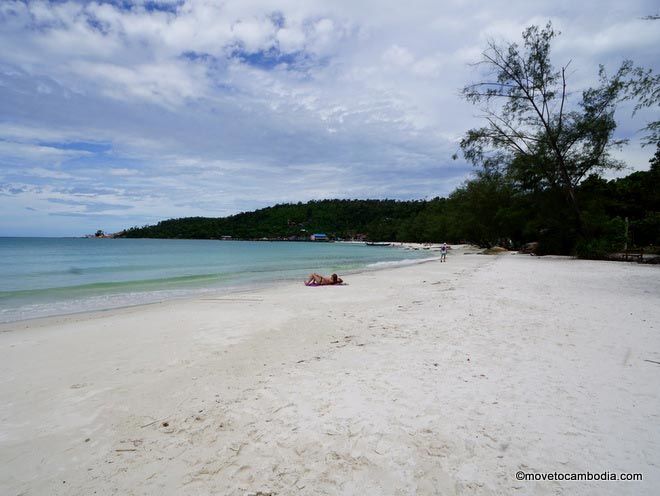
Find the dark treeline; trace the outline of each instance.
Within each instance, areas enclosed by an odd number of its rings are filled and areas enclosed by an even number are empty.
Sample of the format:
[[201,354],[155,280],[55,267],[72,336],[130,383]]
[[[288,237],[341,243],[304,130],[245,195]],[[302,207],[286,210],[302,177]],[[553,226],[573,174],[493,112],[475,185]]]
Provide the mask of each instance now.
[[615,136],[617,103],[627,100],[636,101],[635,110],[660,107],[660,76],[627,60],[610,77],[601,66],[596,86],[577,91],[570,89],[570,60],[556,69],[550,57],[552,43],[559,34],[549,22],[545,27],[531,26],[524,30],[521,43],[498,44],[491,41],[479,59],[480,79],[464,87],[462,95],[482,112],[481,126],[467,131],[460,144],[464,157],[475,166],[476,176],[447,197],[424,201],[361,200],[327,200],[281,205],[220,219],[196,218],[167,220],[157,225],[130,229],[123,236],[210,239],[226,236],[242,239],[302,239],[314,232],[324,232],[332,238],[352,238],[364,236],[373,241],[446,242],[469,242],[488,247],[497,244],[516,249],[529,242],[538,242],[537,253],[573,254],[595,259],[626,248],[658,246],[660,234],[660,121],[654,120],[645,126],[643,142],[657,148],[648,171],[635,172],[624,178],[607,181],[599,175],[607,170],[621,170],[625,165],[612,154],[627,143]]
[[[545,253],[576,253],[582,257],[597,258],[629,246],[655,244],[658,238],[658,152],[651,161],[651,171],[632,174],[626,178],[608,182],[598,178],[604,171],[624,169],[624,163],[615,158],[614,152],[626,145],[627,140],[616,137],[616,107],[621,101],[632,100],[637,102],[635,110],[660,105],[660,78],[651,71],[635,65],[628,59],[610,76],[601,65],[595,86],[575,91],[569,60],[557,67],[551,59],[551,48],[558,33],[549,21],[545,27],[531,26],[524,30],[520,43],[498,43],[490,41],[477,63],[480,68],[478,80],[463,87],[463,96],[479,110],[482,118],[479,127],[468,130],[461,142],[462,153],[478,170],[479,180],[466,186],[468,196],[471,188],[483,192],[481,217],[469,220],[476,230],[472,237],[489,243],[495,232],[508,233],[514,241],[535,238]],[[658,121],[652,121],[644,129],[644,144],[658,147]],[[488,201],[495,211],[489,214]]]
[[[540,242],[540,252],[562,254],[577,253],[583,256],[596,257],[622,248],[627,240],[629,247],[643,247],[660,244],[660,148],[651,162],[651,170],[633,173],[623,178],[608,181],[591,174],[576,190],[583,212],[585,233],[579,234],[566,219],[570,217],[571,210],[561,193],[551,189],[526,189],[500,173],[482,174],[466,183],[447,197],[424,201],[366,200],[324,200],[293,204],[284,204],[222,218],[199,217],[165,220],[153,226],[137,227],[125,231],[124,237],[206,239],[220,239],[223,235],[237,239],[307,239],[309,234],[321,232],[333,238],[349,239],[362,235],[373,241],[437,242],[471,242],[485,247],[497,244],[518,248],[529,242]],[[628,221],[628,236],[626,240],[626,217]]]

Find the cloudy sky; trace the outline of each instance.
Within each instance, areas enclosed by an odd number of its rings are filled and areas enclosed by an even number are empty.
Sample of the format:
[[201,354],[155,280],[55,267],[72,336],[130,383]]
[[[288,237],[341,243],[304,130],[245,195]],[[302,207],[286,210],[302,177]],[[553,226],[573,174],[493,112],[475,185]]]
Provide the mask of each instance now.
[[[328,198],[421,198],[447,194],[468,177],[472,169],[462,160],[451,160],[463,132],[478,124],[477,110],[459,99],[459,88],[479,75],[473,66],[489,39],[515,41],[526,26],[551,21],[563,33],[554,46],[553,59],[558,64],[571,60],[570,84],[576,91],[594,82],[599,62],[613,72],[624,58],[659,70],[660,22],[642,19],[658,12],[657,1],[482,1],[248,0],[26,1],[0,0],[0,235],[80,235],[100,228],[109,231],[186,215],[221,216],[283,202]],[[620,154],[632,169],[646,169],[653,150],[639,147],[640,129],[651,116],[647,111],[631,119],[631,106],[620,107],[618,135],[632,140]]]

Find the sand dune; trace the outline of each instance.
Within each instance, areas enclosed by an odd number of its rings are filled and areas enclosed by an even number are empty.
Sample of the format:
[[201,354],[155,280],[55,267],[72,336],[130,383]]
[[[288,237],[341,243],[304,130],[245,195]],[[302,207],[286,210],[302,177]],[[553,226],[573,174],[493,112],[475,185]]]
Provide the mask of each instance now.
[[[657,267],[511,255],[493,257],[452,252],[446,265],[436,262],[353,275],[348,286],[308,288],[299,283],[245,293],[5,325],[0,328],[0,494],[76,494],[280,494],[327,495],[498,494],[652,494],[660,485],[660,374],[660,274]],[[642,472],[644,481],[571,482],[515,480],[517,472]]]

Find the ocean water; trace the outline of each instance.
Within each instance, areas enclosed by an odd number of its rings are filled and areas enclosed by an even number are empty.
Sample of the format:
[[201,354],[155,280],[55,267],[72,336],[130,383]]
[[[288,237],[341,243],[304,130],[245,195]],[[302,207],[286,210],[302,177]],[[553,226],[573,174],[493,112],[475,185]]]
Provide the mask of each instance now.
[[332,243],[135,239],[33,238],[0,238],[0,322],[9,322],[31,318],[113,308],[185,297],[206,292],[231,291],[275,283],[282,280],[301,280],[310,272],[344,274],[370,268],[409,263],[431,256],[428,252],[409,251],[392,247],[369,247],[362,244]]

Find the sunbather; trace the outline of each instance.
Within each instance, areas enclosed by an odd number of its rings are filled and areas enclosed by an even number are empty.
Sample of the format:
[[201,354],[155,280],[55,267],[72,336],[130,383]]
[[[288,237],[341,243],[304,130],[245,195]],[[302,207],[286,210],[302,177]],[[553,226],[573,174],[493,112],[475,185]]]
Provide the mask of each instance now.
[[305,283],[305,285],[310,286],[329,285],[333,285],[342,284],[343,280],[336,275],[338,274],[332,274],[329,278],[316,273],[311,273]]

